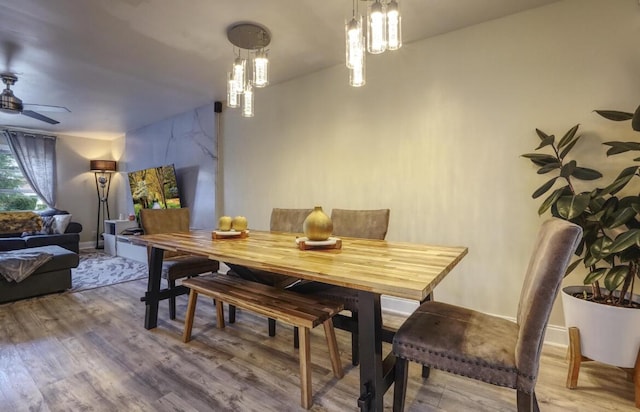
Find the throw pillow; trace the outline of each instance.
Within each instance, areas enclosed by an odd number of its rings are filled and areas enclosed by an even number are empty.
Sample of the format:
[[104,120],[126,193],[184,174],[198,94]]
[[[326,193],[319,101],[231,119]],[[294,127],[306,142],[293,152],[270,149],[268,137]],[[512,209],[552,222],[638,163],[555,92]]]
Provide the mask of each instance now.
[[64,234],[71,220],[72,216],[71,214],[64,214],[60,215],[54,215],[53,218],[54,222],[52,226],[53,230],[53,233],[58,234]]

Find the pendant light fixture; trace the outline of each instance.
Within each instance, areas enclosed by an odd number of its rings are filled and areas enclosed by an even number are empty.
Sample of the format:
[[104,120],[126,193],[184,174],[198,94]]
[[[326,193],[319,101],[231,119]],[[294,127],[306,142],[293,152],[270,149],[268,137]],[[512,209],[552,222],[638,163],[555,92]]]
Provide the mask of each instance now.
[[352,18],[348,20],[345,25],[346,65],[349,70],[349,84],[354,87],[360,87],[366,83],[365,68],[365,47],[370,54],[379,54],[387,50],[397,50],[402,46],[401,17],[397,0],[390,0],[387,4],[380,0],[373,0],[369,6],[366,21],[367,32],[365,37],[362,22],[362,16],[358,15],[357,0],[353,0],[353,7]]
[[[265,27],[252,23],[238,23],[229,27],[227,31],[228,40],[239,50],[232,66],[232,70],[227,75],[227,106],[231,108],[241,107],[241,113],[243,117],[254,117],[254,87],[265,87],[268,83],[268,56],[265,47],[269,45],[271,36]],[[250,68],[252,72],[251,76],[247,73]],[[242,56],[246,50],[246,59]]]

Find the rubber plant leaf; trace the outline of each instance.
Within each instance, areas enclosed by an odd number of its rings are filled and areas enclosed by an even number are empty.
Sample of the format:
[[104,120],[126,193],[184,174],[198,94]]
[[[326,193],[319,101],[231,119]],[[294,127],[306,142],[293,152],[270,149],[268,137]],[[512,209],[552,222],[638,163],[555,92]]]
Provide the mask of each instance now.
[[599,260],[603,258],[610,253],[609,251],[612,243],[613,243],[612,239],[605,236],[599,238],[594,242],[592,244],[589,250],[592,257]]
[[607,269],[608,268],[600,268],[590,272],[584,279],[584,284],[586,285],[591,284],[599,280],[606,273]]
[[543,215],[559,198],[563,193],[565,187],[564,187],[554,191],[551,195],[546,198],[541,205],[538,210],[538,215]]
[[532,162],[538,166],[544,166],[547,164],[551,163],[555,163],[557,162],[557,158],[553,156],[545,154],[531,153],[527,154],[522,155],[522,157],[529,158]]
[[542,140],[540,144],[536,149],[537,150],[538,150],[546,146],[551,145],[554,143],[555,137],[552,135],[551,135]]
[[556,204],[557,206],[559,215],[563,218],[567,220],[571,220],[582,214],[587,208],[589,204],[590,198],[589,194],[578,194],[580,195],[568,196],[563,196],[559,198]]
[[560,159],[564,159],[564,158],[570,151],[575,145],[579,140],[580,136],[577,137],[577,138],[570,143],[561,151],[560,156],[559,154]]
[[612,216],[612,220],[607,226],[611,229],[618,227],[627,223],[629,220],[635,218],[636,212],[632,207],[628,207],[619,210],[615,212]]
[[602,196],[608,194],[615,194],[627,185],[627,184],[633,177],[638,170],[638,166],[633,166],[624,169],[612,183],[608,186],[604,188],[600,194]]
[[608,110],[595,110],[599,115],[609,120],[616,121],[622,121],[629,120],[633,118],[633,114],[631,113],[618,111]]
[[556,181],[557,177],[551,179],[537,189],[531,196],[535,199],[547,192],[553,185]]
[[631,229],[617,236],[612,244],[609,249],[609,253],[617,253],[622,251],[632,246],[636,245],[640,245],[640,229]]
[[574,126],[568,131],[567,131],[558,144],[558,148],[562,148],[563,147],[572,141],[575,136],[577,131],[579,127],[579,124],[578,124]]
[[543,166],[537,171],[537,174],[545,174],[553,170],[558,169],[561,167],[561,163],[557,162],[553,163],[550,163]]
[[566,178],[572,175],[577,166],[577,161],[573,160],[564,165],[561,170],[560,176]]
[[625,265],[615,266],[610,269],[606,275],[604,279],[604,285],[607,290],[611,291],[615,290],[620,286],[621,286],[629,272],[629,266]]
[[611,147],[607,152],[607,156],[623,153],[629,151],[636,151],[640,150],[640,143],[633,142],[609,141],[611,142],[604,142],[603,144]]
[[539,129],[536,128],[536,132],[541,141],[549,138],[550,137],[554,137],[554,135],[548,135],[544,132]]
[[575,167],[575,168],[572,173],[572,176],[576,177],[577,179],[584,180],[594,180],[598,179],[602,177],[601,173],[593,169],[586,168],[580,167]]
[[569,265],[564,274],[565,277],[571,273],[583,260],[581,257],[580,259],[578,259]]

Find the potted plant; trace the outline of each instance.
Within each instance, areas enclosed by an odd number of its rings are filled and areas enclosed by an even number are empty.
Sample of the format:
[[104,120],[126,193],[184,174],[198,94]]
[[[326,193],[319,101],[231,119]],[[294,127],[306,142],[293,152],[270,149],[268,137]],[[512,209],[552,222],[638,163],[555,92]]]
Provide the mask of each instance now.
[[[536,199],[546,195],[538,210],[539,215],[549,213],[553,216],[574,222],[583,228],[583,237],[576,251],[578,258],[567,270],[567,274],[582,265],[586,270],[584,285],[590,286],[564,287],[562,296],[567,326],[575,326],[579,328],[581,354],[593,360],[625,368],[634,368],[640,344],[640,313],[638,300],[633,291],[640,269],[640,203],[639,164],[632,164],[624,168],[612,182],[603,187],[594,187],[589,190],[577,192],[575,181],[595,181],[603,177],[599,171],[581,166],[571,154],[581,137],[578,133],[579,125],[574,125],[560,140],[536,128],[540,142],[535,153],[524,154],[537,168],[537,174],[552,176],[534,192],[532,197]],[[634,130],[640,130],[640,107],[636,114],[607,110],[595,110],[599,115],[614,121],[632,120]],[[608,156],[636,150],[640,152],[640,143],[632,142],[609,141],[603,144],[610,147],[607,152]],[[637,157],[633,162],[640,161]]]

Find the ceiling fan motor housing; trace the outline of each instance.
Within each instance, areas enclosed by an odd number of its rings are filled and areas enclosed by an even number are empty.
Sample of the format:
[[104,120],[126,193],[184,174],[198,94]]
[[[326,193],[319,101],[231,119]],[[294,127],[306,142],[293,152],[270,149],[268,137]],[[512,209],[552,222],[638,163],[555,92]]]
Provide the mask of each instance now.
[[22,100],[16,97],[13,93],[9,86],[14,85],[18,78],[14,75],[5,73],[2,76],[2,80],[6,87],[0,95],[0,111],[5,113],[16,114],[22,112],[23,108]]

